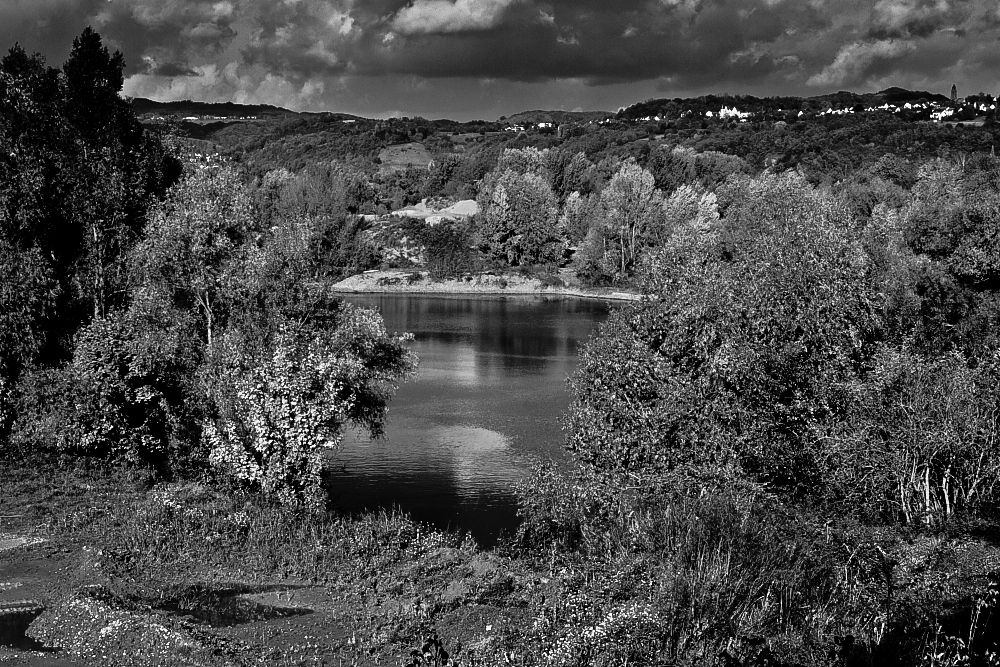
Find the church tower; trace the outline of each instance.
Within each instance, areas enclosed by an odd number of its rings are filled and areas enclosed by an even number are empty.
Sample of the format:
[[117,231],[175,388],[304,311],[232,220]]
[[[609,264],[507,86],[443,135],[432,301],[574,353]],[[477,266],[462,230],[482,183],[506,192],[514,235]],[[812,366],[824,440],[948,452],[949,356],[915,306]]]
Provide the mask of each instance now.
[[954,83],[951,89],[951,102],[953,103],[957,103],[958,96],[957,95],[957,88],[955,84]]

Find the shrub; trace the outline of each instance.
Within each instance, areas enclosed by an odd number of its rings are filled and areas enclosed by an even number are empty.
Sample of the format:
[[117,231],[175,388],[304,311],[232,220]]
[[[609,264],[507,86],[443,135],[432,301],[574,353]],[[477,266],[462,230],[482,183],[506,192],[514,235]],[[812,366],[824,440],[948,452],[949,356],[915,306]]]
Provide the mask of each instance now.
[[716,480],[708,487],[693,478],[666,480],[636,477],[625,486],[586,474],[564,476],[545,468],[521,488],[522,543],[543,553],[551,545],[549,570],[576,573],[563,576],[560,590],[538,616],[523,643],[525,650],[537,649],[539,664],[589,665],[594,664],[821,664],[839,652],[832,638],[851,634],[859,653],[870,656],[886,625],[890,602],[887,558],[865,536],[832,531],[806,514],[797,514],[757,489]]
[[926,359],[906,348],[882,350],[874,359],[874,370],[867,382],[857,387],[857,403],[848,426],[835,437],[822,440],[831,478],[849,507],[862,508],[879,518],[910,523],[938,524],[964,512],[996,508],[1000,482],[1000,425],[998,421],[1000,368],[996,357],[981,359],[973,366],[956,353]]
[[436,225],[424,227],[420,232],[419,238],[424,247],[425,264],[433,281],[438,281],[459,276],[465,273],[475,272],[479,267],[478,254],[473,247],[471,227],[466,223],[443,221]]
[[313,327],[286,320],[258,341],[231,331],[215,353],[210,380],[210,394],[218,409],[218,417],[203,426],[212,464],[239,482],[276,498],[285,505],[316,509],[322,507],[321,474],[323,451],[340,445],[343,427],[350,422],[366,428],[376,437],[381,434],[387,400],[396,383],[406,377],[415,367],[415,357],[404,348],[405,336],[388,336],[380,317],[374,312],[342,305],[332,315],[333,322],[316,323]]
[[137,309],[106,319],[96,319],[78,333],[72,363],[61,369],[36,369],[23,378],[19,414],[12,437],[18,447],[50,450],[135,463],[151,463],[165,474],[178,467],[191,464],[199,456],[191,448],[198,435],[190,431],[192,411],[198,411],[191,382],[199,360],[194,323],[179,313],[172,313],[172,323],[164,313],[143,313]]

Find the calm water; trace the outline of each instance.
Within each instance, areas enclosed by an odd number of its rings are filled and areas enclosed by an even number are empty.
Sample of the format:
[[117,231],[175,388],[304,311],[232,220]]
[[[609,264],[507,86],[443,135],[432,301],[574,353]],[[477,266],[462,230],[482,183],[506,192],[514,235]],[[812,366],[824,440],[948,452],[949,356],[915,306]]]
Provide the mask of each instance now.
[[491,545],[502,531],[512,532],[518,523],[511,485],[525,476],[539,459],[565,459],[560,419],[570,401],[566,380],[576,367],[578,350],[598,324],[607,318],[608,306],[601,302],[576,299],[544,299],[537,297],[501,297],[457,298],[404,295],[348,296],[347,301],[379,310],[390,331],[409,331],[416,336],[411,346],[421,360],[417,378],[401,386],[390,405],[386,439],[369,441],[364,433],[348,432],[343,449],[331,455],[331,492],[338,507],[351,511],[398,506],[419,520],[472,533],[482,544]]

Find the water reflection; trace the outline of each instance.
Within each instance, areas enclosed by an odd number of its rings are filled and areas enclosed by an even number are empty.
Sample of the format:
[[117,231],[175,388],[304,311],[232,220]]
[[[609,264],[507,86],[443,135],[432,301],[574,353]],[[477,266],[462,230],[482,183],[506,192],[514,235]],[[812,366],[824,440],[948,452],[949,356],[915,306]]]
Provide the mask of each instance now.
[[608,312],[605,303],[580,300],[547,300],[535,297],[459,298],[401,295],[349,296],[348,301],[380,310],[390,331],[408,331],[416,335],[412,347],[421,360],[417,379],[402,386],[391,403],[386,438],[372,443],[361,433],[349,432],[342,450],[330,457],[330,488],[337,505],[349,511],[398,505],[419,519],[441,526],[469,530],[483,543],[492,543],[501,530],[512,530],[517,524],[510,486],[528,472],[534,459],[563,457],[560,419],[570,401],[565,382],[576,366],[577,350]]

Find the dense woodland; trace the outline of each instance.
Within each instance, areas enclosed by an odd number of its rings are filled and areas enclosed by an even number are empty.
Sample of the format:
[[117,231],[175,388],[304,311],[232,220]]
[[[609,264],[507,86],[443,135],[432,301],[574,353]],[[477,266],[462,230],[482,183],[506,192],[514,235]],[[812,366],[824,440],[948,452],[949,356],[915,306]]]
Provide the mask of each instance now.
[[[416,367],[404,336],[389,335],[377,314],[339,303],[324,287],[347,274],[386,265],[386,231],[361,218],[425,200],[477,199],[480,212],[469,220],[426,227],[411,219],[392,222],[426,249],[421,267],[440,277],[486,271],[572,272],[583,284],[641,291],[642,300],[618,309],[584,349],[565,423],[576,469],[541,468],[520,490],[523,526],[505,547],[513,557],[573,572],[551,608],[498,650],[515,664],[934,664],[996,664],[1000,573],[995,568],[1000,476],[1000,170],[995,128],[937,124],[881,113],[738,124],[679,117],[649,127],[629,121],[670,107],[646,102],[604,124],[581,122],[543,131],[505,133],[495,124],[281,115],[244,122],[143,124],[121,96],[123,60],[88,29],[59,71],[14,46],[0,69],[0,453],[58,463],[84,456],[151,471],[153,482],[198,478],[236,493],[247,491],[318,523],[326,520],[321,451],[336,446],[347,423],[380,433],[392,388]],[[384,169],[377,156],[386,145],[422,142],[435,158],[428,168]],[[973,544],[991,568],[928,545]]]

